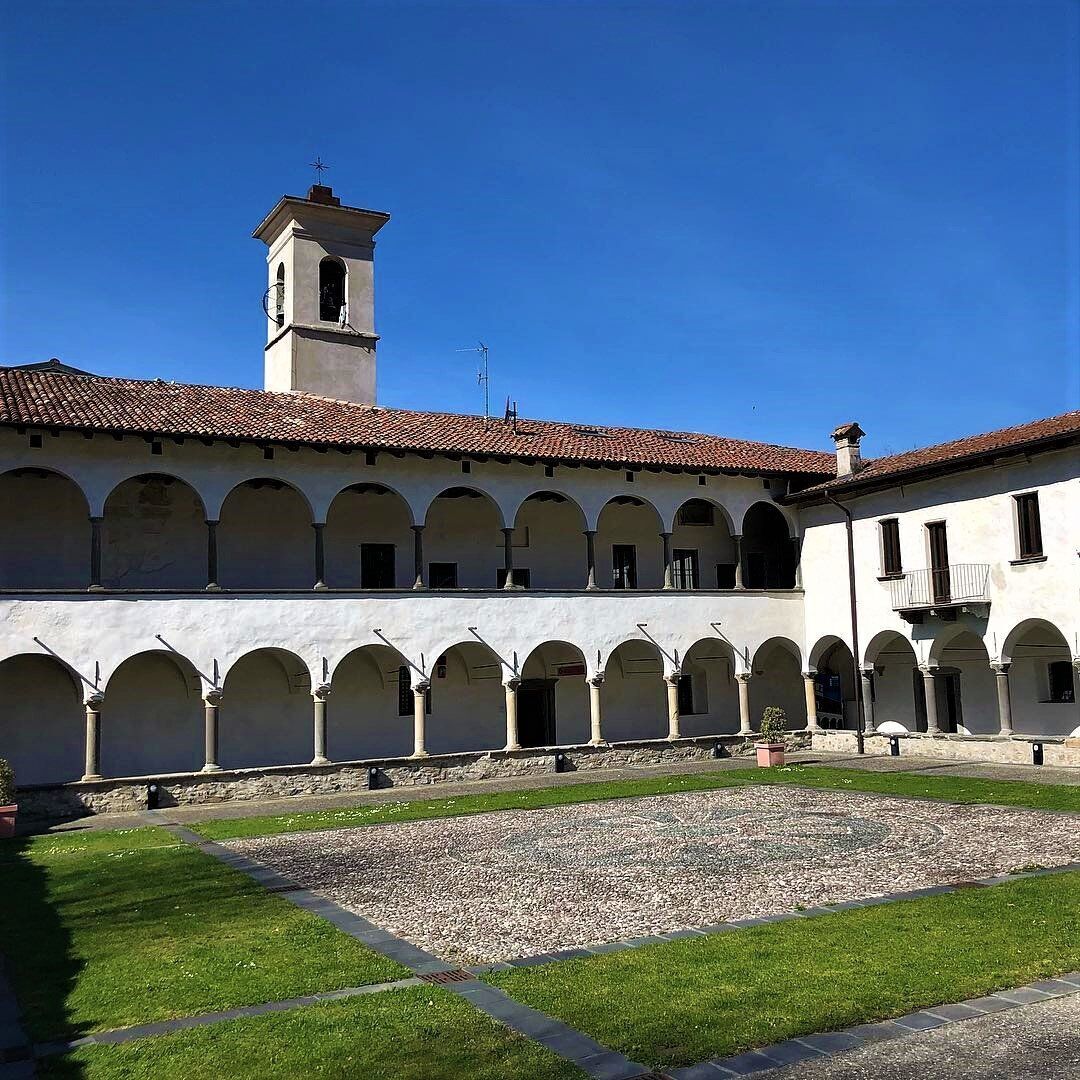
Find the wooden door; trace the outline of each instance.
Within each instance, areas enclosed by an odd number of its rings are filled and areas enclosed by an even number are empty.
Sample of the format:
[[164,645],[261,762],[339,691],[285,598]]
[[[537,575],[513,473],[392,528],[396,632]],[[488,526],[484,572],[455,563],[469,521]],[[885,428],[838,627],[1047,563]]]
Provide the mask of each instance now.
[[932,594],[934,603],[947,603],[951,598],[951,585],[946,527],[946,522],[931,522],[927,526],[929,540],[931,563]]

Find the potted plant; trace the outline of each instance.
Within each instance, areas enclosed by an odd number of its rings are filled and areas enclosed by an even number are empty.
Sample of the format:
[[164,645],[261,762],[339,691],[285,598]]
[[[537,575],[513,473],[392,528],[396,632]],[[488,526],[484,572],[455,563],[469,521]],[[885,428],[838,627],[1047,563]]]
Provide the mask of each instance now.
[[756,747],[757,765],[761,767],[783,766],[785,762],[785,738],[787,720],[784,709],[776,706],[769,706],[763,711],[759,737]]
[[14,804],[15,792],[15,781],[13,769],[6,760],[0,758],[0,838],[14,836],[17,811],[18,807]]

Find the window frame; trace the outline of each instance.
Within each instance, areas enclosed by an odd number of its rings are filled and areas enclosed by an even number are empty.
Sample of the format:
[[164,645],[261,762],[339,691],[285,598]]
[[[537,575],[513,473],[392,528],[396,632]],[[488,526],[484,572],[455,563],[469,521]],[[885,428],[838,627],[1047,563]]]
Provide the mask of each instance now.
[[[878,520],[880,572],[881,579],[895,579],[904,577],[902,550],[898,516]],[[895,556],[895,565],[891,560],[890,556]],[[891,543],[891,539],[895,539],[895,544]]]
[[1044,545],[1041,524],[1041,510],[1038,490],[1033,490],[1012,495],[1016,552],[1016,561],[1036,560],[1045,558]]
[[[1047,662],[1047,703],[1064,704],[1076,704],[1076,674],[1071,661],[1067,660],[1055,660]],[[1057,667],[1064,668],[1068,676],[1068,683],[1061,682],[1059,694],[1055,695],[1055,678],[1052,670]]]

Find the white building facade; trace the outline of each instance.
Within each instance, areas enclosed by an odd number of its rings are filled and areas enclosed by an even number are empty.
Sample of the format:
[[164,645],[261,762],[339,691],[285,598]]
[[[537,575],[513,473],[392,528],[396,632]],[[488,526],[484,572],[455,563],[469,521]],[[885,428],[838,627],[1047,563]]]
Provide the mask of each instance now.
[[[0,481],[7,524],[0,539],[0,749],[26,787],[65,791],[92,808],[95,792],[144,778],[198,778],[198,798],[235,797],[245,775],[307,776],[353,775],[339,763],[413,762],[413,775],[436,759],[553,760],[551,748],[588,747],[593,762],[619,743],[710,752],[750,737],[765,705],[783,705],[793,727],[842,741],[857,727],[956,742],[957,737],[1047,741],[1065,761],[1080,723],[1075,690],[1080,659],[1080,413],[1038,423],[911,461],[884,458],[860,468],[857,428],[840,429],[834,455],[683,433],[401,412],[375,406],[374,236],[388,216],[340,206],[328,188],[313,188],[307,199],[283,198],[255,233],[268,246],[266,392],[99,378],[53,363],[0,370]],[[845,511],[851,512],[857,620],[852,625]]]

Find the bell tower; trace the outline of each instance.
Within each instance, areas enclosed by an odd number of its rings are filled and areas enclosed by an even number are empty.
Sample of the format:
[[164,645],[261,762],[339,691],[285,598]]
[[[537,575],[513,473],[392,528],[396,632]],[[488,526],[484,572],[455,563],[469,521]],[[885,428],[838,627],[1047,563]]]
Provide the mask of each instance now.
[[374,330],[374,236],[389,219],[389,214],[341,205],[331,187],[315,183],[306,197],[284,196],[252,234],[267,245],[268,287],[263,305],[267,316],[267,342],[264,353],[264,388],[271,391],[299,391],[363,403],[375,403],[377,335]]

